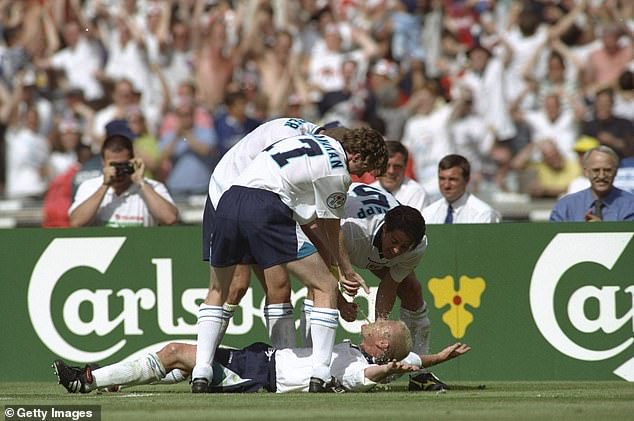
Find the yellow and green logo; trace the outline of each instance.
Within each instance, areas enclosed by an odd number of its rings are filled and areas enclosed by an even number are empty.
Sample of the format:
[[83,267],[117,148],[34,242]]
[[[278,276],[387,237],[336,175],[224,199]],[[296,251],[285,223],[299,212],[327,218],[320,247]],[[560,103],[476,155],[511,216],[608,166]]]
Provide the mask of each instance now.
[[443,313],[442,318],[443,322],[449,326],[452,336],[458,339],[463,338],[466,332],[468,326],[472,323],[474,318],[471,312],[464,308],[467,304],[472,308],[478,308],[480,305],[480,298],[486,287],[486,283],[484,279],[480,277],[473,278],[463,275],[459,278],[459,286],[457,290],[455,288],[454,278],[449,275],[442,278],[431,278],[428,283],[428,287],[434,298],[434,304],[436,308],[442,308],[449,305],[449,309]]

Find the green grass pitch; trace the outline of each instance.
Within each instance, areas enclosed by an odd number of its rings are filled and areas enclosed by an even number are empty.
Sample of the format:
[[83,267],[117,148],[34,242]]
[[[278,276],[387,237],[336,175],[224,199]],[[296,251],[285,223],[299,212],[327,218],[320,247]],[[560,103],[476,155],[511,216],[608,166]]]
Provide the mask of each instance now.
[[451,390],[444,393],[428,392],[407,392],[405,383],[401,381],[369,393],[359,394],[313,395],[305,393],[275,394],[268,393],[192,395],[187,383],[169,386],[140,386],[113,393],[78,395],[69,394],[53,380],[47,383],[0,383],[0,400],[3,406],[10,405],[101,405],[102,420],[240,420],[364,420],[393,420],[397,421],[435,419],[513,420],[524,419],[555,420],[634,420],[634,383],[616,382],[484,382],[483,386],[473,382],[453,382]]

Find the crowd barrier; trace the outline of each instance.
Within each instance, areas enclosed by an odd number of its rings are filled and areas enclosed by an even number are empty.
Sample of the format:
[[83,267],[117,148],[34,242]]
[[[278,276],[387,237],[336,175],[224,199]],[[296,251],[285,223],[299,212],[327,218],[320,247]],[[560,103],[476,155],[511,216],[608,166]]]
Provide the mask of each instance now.
[[[429,247],[416,272],[430,310],[432,325],[431,347],[434,352],[457,340],[473,346],[471,354],[433,370],[450,383],[455,380],[634,380],[634,227],[633,223],[559,224],[535,223],[512,223],[492,225],[428,226]],[[180,227],[123,229],[0,229],[1,256],[0,283],[3,368],[0,372],[2,381],[54,380],[50,367],[52,360],[59,357],[77,364],[91,362],[110,363],[158,348],[171,341],[195,341],[197,305],[205,297],[209,274],[207,265],[200,259],[200,228],[190,226]],[[268,339],[263,322],[264,293],[255,280],[230,325],[223,344],[230,346],[241,346]],[[368,271],[360,271],[373,292],[355,298],[361,309],[358,322],[342,322],[336,339],[359,340],[359,328],[367,314],[372,319],[371,309],[378,282]],[[305,290],[294,280],[293,299],[298,317]],[[392,317],[398,317],[398,303]]]

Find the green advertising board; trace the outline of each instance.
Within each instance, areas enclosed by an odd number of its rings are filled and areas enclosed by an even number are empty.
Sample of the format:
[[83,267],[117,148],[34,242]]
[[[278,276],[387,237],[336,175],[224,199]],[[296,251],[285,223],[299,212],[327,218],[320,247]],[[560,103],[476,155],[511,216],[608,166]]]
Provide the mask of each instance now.
[[[432,318],[432,352],[458,340],[470,344],[474,349],[465,357],[440,367],[434,372],[449,380],[634,380],[634,226],[630,223],[576,224],[515,224],[428,226],[429,247],[417,271]],[[111,363],[136,354],[158,349],[170,341],[195,341],[197,306],[206,294],[209,269],[200,258],[200,229],[196,227],[105,229],[30,229],[0,230],[2,256],[0,292],[2,329],[3,381],[51,380],[50,361],[59,357],[79,364],[90,362]],[[268,339],[262,319],[264,299],[261,287],[255,281],[230,325],[223,343],[232,347]],[[367,271],[360,271],[373,292],[355,299],[363,311],[355,323],[341,322],[337,338],[356,340],[366,312],[372,319],[371,308],[378,281]],[[294,282],[293,300],[297,316],[306,289]],[[392,317],[398,318],[398,303]]]

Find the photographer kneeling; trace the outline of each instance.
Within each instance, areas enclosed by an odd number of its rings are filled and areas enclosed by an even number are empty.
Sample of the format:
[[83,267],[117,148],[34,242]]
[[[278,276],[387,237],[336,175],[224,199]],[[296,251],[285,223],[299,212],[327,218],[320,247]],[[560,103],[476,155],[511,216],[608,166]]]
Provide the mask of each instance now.
[[102,146],[101,152],[103,167],[103,175],[86,180],[79,185],[69,212],[70,225],[74,227],[89,226],[103,226],[116,227],[170,225],[177,223],[178,211],[165,185],[157,181],[144,178],[145,165],[141,159],[134,157],[132,142],[128,137],[120,134],[114,134],[107,137]]

